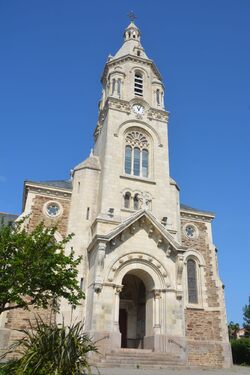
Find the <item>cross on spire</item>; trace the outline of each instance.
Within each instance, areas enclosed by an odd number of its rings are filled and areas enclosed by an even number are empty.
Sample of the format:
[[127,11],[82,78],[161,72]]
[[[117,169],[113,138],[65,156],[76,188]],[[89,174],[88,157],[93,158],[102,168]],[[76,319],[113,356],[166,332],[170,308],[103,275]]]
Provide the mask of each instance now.
[[132,23],[133,22],[134,22],[137,17],[135,15],[133,11],[130,11],[128,14],[128,16]]

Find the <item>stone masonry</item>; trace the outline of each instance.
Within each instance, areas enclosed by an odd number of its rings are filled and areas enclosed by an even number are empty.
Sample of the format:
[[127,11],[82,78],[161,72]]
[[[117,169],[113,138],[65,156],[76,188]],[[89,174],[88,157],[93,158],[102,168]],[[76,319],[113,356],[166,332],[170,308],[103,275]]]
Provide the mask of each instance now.
[[[141,43],[141,34],[137,26],[132,21],[124,32],[124,40],[122,46],[113,56],[109,55],[101,78],[102,92],[98,107],[98,119],[94,134],[94,146],[88,158],[73,168],[70,180],[40,181],[25,181],[22,217],[26,217],[27,230],[32,230],[43,220],[48,227],[57,223],[58,229],[54,239],[60,240],[69,233],[75,234],[65,249],[67,253],[72,246],[76,255],[83,257],[78,269],[78,280],[87,298],[73,311],[65,299],[60,301],[60,311],[55,318],[57,322],[85,321],[85,331],[98,343],[101,358],[114,359],[115,353],[119,353],[121,359],[131,350],[135,358],[145,358],[150,352],[153,358],[163,358],[165,364],[178,362],[183,365],[209,367],[230,367],[232,363],[230,345],[228,340],[223,285],[219,277],[216,248],[212,236],[212,222],[215,216],[212,212],[196,209],[180,203],[180,188],[170,175],[169,161],[168,130],[169,112],[165,109],[163,80],[156,65],[147,55]],[[15,328],[24,328],[36,312],[16,310],[2,315],[0,319],[0,349],[5,347],[15,339]],[[49,318],[50,312],[45,310],[45,319]]]

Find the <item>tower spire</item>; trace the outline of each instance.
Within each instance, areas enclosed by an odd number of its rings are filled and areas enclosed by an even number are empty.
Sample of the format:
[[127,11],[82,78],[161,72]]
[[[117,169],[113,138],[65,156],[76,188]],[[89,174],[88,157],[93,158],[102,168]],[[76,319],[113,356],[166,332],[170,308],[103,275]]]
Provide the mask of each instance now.
[[131,10],[128,14],[128,16],[130,20],[130,21],[134,23],[135,19],[137,18],[133,11]]

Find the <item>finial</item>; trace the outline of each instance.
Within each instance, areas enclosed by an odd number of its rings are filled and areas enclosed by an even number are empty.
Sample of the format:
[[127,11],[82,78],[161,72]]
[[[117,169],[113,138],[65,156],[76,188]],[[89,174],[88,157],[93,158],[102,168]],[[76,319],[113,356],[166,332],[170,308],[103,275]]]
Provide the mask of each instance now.
[[91,148],[90,153],[89,157],[90,156],[91,158],[93,155],[93,148]]
[[133,21],[133,24],[136,18],[137,18],[132,10],[128,13],[128,16],[132,23]]

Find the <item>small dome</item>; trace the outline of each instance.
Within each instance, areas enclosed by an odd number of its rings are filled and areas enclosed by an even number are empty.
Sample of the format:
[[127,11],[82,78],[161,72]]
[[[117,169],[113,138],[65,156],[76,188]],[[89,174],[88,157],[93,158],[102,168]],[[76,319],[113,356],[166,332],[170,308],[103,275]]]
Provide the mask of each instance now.
[[124,41],[133,40],[140,41],[140,32],[139,28],[135,25],[133,21],[132,21],[125,30],[124,35]]
[[74,172],[75,171],[83,169],[88,169],[101,170],[99,159],[97,156],[91,155],[86,159],[86,160],[79,164],[74,168]]
[[124,30],[127,30],[131,28],[133,28],[137,30],[139,30],[139,29],[135,24],[133,21],[131,21],[127,28]]

